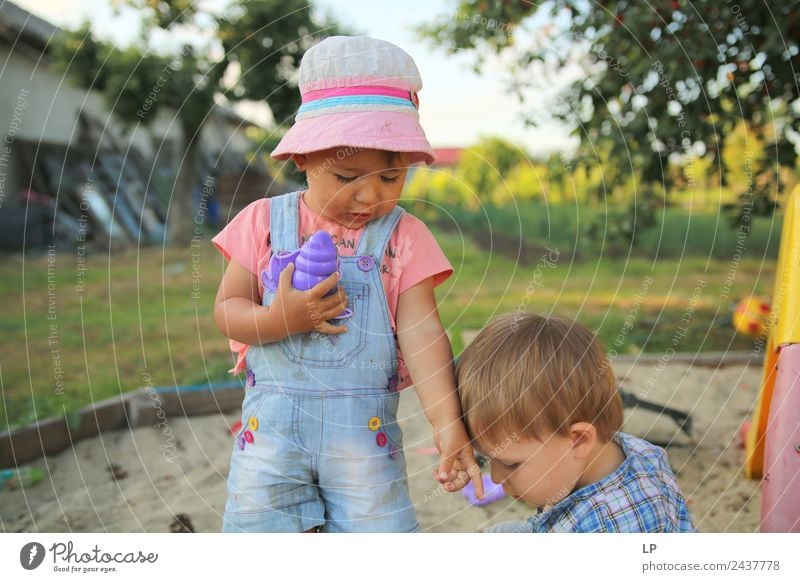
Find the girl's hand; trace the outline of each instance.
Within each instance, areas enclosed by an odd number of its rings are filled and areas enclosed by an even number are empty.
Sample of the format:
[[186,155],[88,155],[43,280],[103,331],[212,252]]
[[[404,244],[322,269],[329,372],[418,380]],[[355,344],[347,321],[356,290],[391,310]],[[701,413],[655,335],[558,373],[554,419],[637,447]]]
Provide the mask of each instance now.
[[269,309],[274,325],[284,329],[287,336],[313,330],[327,334],[339,334],[346,331],[347,327],[343,325],[332,325],[328,321],[340,315],[347,307],[348,299],[342,286],[334,293],[326,297],[329,292],[335,288],[338,282],[338,273],[334,273],[308,291],[301,291],[293,287],[291,280],[296,266],[291,262],[280,274],[277,293]]
[[482,498],[484,494],[482,476],[480,467],[475,459],[473,450],[465,428],[461,420],[456,419],[439,428],[434,426],[434,441],[441,454],[441,459],[438,471],[434,471],[434,476],[443,486],[446,491],[453,492],[460,490],[471,480],[478,498]]

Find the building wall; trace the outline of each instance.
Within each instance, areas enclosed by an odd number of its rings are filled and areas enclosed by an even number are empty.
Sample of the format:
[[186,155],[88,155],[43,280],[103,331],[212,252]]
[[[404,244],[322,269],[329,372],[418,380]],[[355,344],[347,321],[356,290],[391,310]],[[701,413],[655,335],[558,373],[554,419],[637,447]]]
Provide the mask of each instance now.
[[20,50],[13,50],[7,43],[0,43],[0,95],[0,131],[4,139],[0,147],[0,172],[6,172],[0,179],[1,195],[10,196],[28,184],[29,176],[21,175],[18,158],[14,164],[14,143],[24,140],[30,142],[77,146],[80,137],[79,114],[82,109],[94,119],[100,122],[107,132],[118,140],[123,148],[133,145],[148,159],[152,159],[162,141],[179,142],[181,131],[179,125],[173,121],[169,111],[161,109],[150,124],[128,132],[111,116],[100,94],[78,87],[67,77],[51,69],[32,56]]

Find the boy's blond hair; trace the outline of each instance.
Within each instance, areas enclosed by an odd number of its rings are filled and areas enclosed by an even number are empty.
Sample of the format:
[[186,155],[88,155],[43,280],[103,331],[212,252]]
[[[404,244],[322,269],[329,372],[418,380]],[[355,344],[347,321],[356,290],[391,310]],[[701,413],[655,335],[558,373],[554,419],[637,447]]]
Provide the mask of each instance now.
[[572,423],[583,421],[593,424],[601,441],[608,442],[620,428],[623,420],[622,402],[618,392],[614,375],[602,346],[591,331],[574,321],[559,316],[549,316],[506,314],[492,320],[464,351],[456,368],[458,389],[466,423],[472,437],[485,443],[499,443],[510,435],[541,440],[549,434],[566,435]]

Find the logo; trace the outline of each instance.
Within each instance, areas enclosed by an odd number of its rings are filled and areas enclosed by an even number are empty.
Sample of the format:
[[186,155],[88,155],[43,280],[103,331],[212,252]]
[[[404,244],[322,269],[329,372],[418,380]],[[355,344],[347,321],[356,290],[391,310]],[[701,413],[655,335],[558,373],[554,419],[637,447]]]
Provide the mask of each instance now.
[[27,570],[33,570],[40,566],[45,557],[45,549],[42,544],[35,542],[31,542],[24,545],[20,552],[20,562],[23,568]]

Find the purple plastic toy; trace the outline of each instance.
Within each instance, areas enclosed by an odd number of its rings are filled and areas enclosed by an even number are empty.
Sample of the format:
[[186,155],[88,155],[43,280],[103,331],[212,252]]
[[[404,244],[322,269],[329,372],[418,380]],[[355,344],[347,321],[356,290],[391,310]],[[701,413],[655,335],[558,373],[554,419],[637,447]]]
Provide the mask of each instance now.
[[495,484],[489,475],[483,475],[482,477],[484,492],[483,498],[477,499],[472,481],[471,481],[460,491],[468,500],[470,504],[478,506],[484,506],[504,498],[506,495],[501,485]]
[[278,288],[279,276],[283,269],[291,263],[294,263],[301,249],[293,251],[280,251],[272,255],[268,268],[261,271],[262,284],[265,289],[272,293],[276,293]]
[[[335,272],[340,272],[340,266],[338,250],[329,234],[324,231],[319,231],[307,239],[300,249],[293,251],[280,251],[272,255],[268,268],[262,271],[261,275],[263,288],[273,293],[277,292],[280,273],[291,263],[295,263],[295,270],[292,276],[292,284],[296,289],[304,291],[309,290]],[[346,309],[337,319],[346,318],[352,316],[352,310]],[[329,294],[336,292],[336,287]]]

